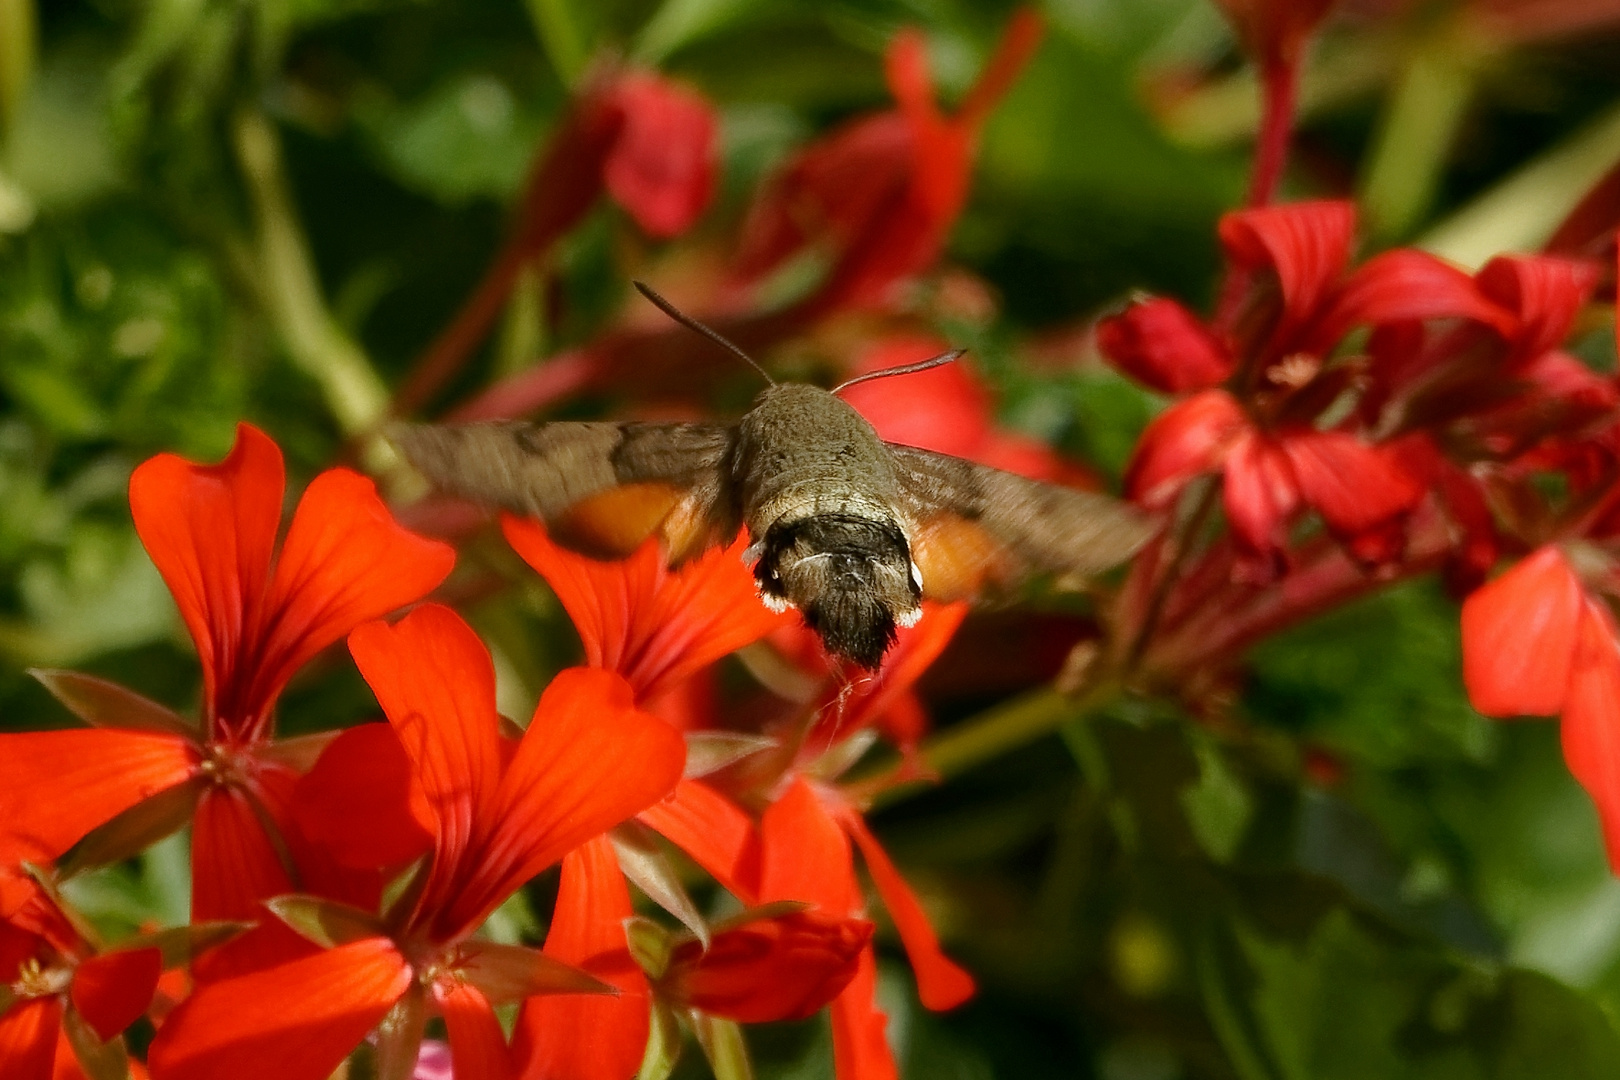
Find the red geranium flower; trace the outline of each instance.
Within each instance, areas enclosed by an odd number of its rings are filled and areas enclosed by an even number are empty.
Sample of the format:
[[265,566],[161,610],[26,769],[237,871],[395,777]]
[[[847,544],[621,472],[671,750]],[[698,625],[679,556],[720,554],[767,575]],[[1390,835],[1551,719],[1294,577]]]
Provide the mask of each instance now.
[[935,263],[966,200],[978,131],[1035,50],[1042,33],[1041,18],[1029,8],[1016,12],[1000,46],[954,116],[945,117],[934,100],[923,37],[913,29],[904,30],[890,43],[884,71],[899,108],[854,120],[796,155],[762,191],[747,216],[735,271],[740,284],[753,284],[814,243],[830,242],[836,262],[813,301],[819,309],[886,304],[895,288]]
[[685,751],[680,737],[661,721],[635,709],[624,680],[608,672],[570,668],[549,685],[525,734],[515,745],[503,740],[494,701],[494,673],[488,652],[466,624],[442,606],[423,605],[394,626],[369,622],[350,635],[351,650],[404,748],[431,822],[433,855],[388,917],[294,897],[272,903],[287,923],[330,949],[271,968],[208,984],[174,1012],[151,1047],[154,1075],[165,1080],[227,1076],[317,1080],[330,1074],[364,1035],[390,1014],[388,1051],[414,1055],[429,1008],[445,1015],[457,1074],[502,1079],[515,1073],[493,1005],[541,993],[585,991],[592,981],[533,950],[475,942],[470,936],[495,908],[535,873],[668,792],[679,778]]
[[102,861],[116,860],[193,818],[193,917],[200,919],[252,918],[261,899],[294,889],[294,869],[283,856],[297,835],[290,828],[290,794],[298,772],[312,755],[310,746],[272,742],[274,703],[290,676],[310,658],[359,624],[418,599],[445,578],[455,558],[448,546],[410,534],[394,522],[369,480],[343,468],[324,472],[313,481],[300,502],[278,555],[275,546],[284,488],[283,460],[272,440],[244,423],[232,453],[219,466],[198,466],[164,453],[136,469],[129,494],[137,531],[172,592],[199,654],[205,680],[200,731],[156,704],[102,681],[61,672],[42,676],[63,701],[96,729],[0,735],[0,815],[8,847],[30,860],[55,859],[93,828],[124,814],[101,848]]
[[0,921],[0,1075],[10,1080],[45,1080],[58,1075],[74,1075],[85,1061],[127,1062],[119,1034],[146,1011],[164,964],[161,949],[147,943],[100,952],[82,935],[52,898],[35,885],[11,916]]

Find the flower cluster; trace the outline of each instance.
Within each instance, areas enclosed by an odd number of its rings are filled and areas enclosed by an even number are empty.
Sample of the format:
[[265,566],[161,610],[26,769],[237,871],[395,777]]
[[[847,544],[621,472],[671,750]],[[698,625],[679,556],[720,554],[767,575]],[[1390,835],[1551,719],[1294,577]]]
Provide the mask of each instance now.
[[[203,686],[195,718],[80,672],[34,673],[84,727],[0,735],[0,1075],[321,1080],[358,1054],[389,1080],[437,1073],[497,1080],[619,1080],[668,1076],[688,1031],[722,1076],[747,1075],[744,1026],[829,1013],[838,1080],[885,1080],[900,1074],[877,992],[879,913],[893,926],[925,1008],[951,1010],[976,992],[866,817],[879,794],[935,775],[922,677],[970,624],[965,603],[926,605],[874,672],[854,679],[792,615],[761,603],[738,537],[672,569],[656,537],[615,563],[575,554],[527,517],[502,517],[504,545],[545,582],[577,629],[584,662],[553,674],[525,725],[497,711],[496,661],[452,603],[482,587],[447,544],[481,523],[431,502],[394,513],[367,477],[336,467],[309,481],[283,532],[283,456],[269,436],[244,423],[223,463],[201,466],[164,453],[135,469],[128,489],[134,524],[196,647]],[[1566,350],[1581,312],[1612,289],[1607,265],[1556,254],[1502,255],[1473,274],[1413,248],[1356,257],[1357,210],[1342,200],[1276,203],[1304,47],[1330,3],[1223,3],[1263,73],[1264,121],[1250,201],[1217,224],[1227,277],[1207,318],[1168,297],[1139,298],[1086,333],[1117,370],[1170,400],[1135,445],[1124,490],[1161,528],[1084,617],[1061,613],[1056,656],[1020,648],[1016,685],[1055,680],[1064,691],[1164,693],[1204,710],[1247,647],[1270,633],[1400,579],[1436,572],[1461,596],[1467,692],[1491,716],[1560,714],[1569,768],[1599,804],[1614,866],[1620,862],[1620,499],[1620,386]],[[918,280],[932,271],[967,197],[977,133],[1041,40],[1041,20],[1020,11],[967,96],[949,113],[935,101],[921,36],[902,31],[886,55],[894,108],[856,118],[797,153],[761,187],[739,227],[731,267],[698,291],[722,331],[750,348],[856,324],[867,331],[849,363],[862,374],[937,355],[947,344],[916,328]],[[648,238],[679,236],[701,217],[716,185],[716,118],[702,97],[649,71],[606,66],[589,77],[534,165],[511,237],[480,287],[399,387],[398,413],[434,403],[489,331],[518,279],[606,197]],[[964,364],[851,388],[848,398],[884,437],[1060,484],[1095,488],[1096,477],[1040,441],[995,425],[989,391]],[[460,403],[459,417],[515,416],[591,388],[654,400],[677,374],[687,397],[706,371],[688,339],[628,323]],[[127,859],[190,826],[191,922],[107,944],[63,896],[76,876]],[[317,735],[278,736],[278,698],[303,667],[353,661],[383,719]],[[556,891],[543,942],[497,940],[491,916],[544,873]],[[825,272],[782,308],[759,307],[770,278],[817,254]],[[131,1060],[121,1034],[139,1020],[152,1034],[143,1060]],[[859,767],[881,740],[895,748],[887,774]],[[742,688],[717,666],[735,653],[753,678]],[[982,641],[969,641],[956,677],[972,681]]]

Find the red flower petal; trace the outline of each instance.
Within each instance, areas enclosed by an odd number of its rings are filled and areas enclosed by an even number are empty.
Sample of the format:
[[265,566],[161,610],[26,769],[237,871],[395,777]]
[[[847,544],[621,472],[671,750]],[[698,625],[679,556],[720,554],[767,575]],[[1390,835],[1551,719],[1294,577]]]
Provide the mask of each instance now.
[[959,123],[971,127],[982,123],[1011,88],[1037,50],[1045,31],[1044,19],[1034,7],[1022,7],[1013,12],[995,52],[987,62],[977,81],[962,99],[957,118]]
[[308,487],[294,515],[266,596],[259,648],[261,666],[254,679],[254,698],[272,701],[293,672],[317,652],[341,638],[362,623],[380,617],[427,594],[447,577],[456,559],[450,546],[415,535],[398,524],[380,499],[371,480],[345,469],[332,469],[317,476]]
[[685,740],[665,723],[635,708],[628,683],[611,672],[578,668],[561,671],[548,686],[502,780],[489,831],[475,873],[452,883],[453,897],[434,924],[442,940],[450,940],[477,925],[519,885],[579,845],[650,806],[670,792],[680,779],[685,759]]
[[1285,338],[1313,317],[1349,260],[1356,221],[1354,204],[1341,201],[1311,201],[1275,206],[1254,208],[1228,213],[1219,222],[1218,233],[1232,263],[1251,271],[1274,270],[1280,285],[1284,307],[1275,335],[1277,339]]
[[1151,388],[1164,393],[1176,394],[1213,387],[1229,378],[1235,369],[1235,359],[1194,314],[1172,299],[1154,298],[1133,304],[1123,312],[1102,321],[1097,328],[1097,348],[1123,372]]
[[199,763],[196,749],[188,740],[159,734],[109,729],[72,729],[0,735],[0,830],[8,844],[24,849],[20,857],[42,862],[56,858],[93,829],[147,799],[192,778]]
[[1467,598],[1461,614],[1464,683],[1475,709],[1488,716],[1549,715],[1561,711],[1565,706],[1576,649],[1583,602],[1582,587],[1562,552],[1550,544],[1535,552]]
[[551,541],[540,522],[503,514],[503,534],[517,553],[547,580],[578,629],[590,666],[615,670],[630,682],[643,702],[675,686],[695,672],[792,620],[792,614],[771,612],[761,601],[751,573],[740,558],[746,539],[740,535],[728,548],[715,548],[678,570],[670,571],[657,538],[650,538],[625,561],[603,562],[565,550]]
[[1561,731],[1564,754],[1571,772],[1587,791],[1598,808],[1611,867],[1620,871],[1620,650],[1616,644],[1614,623],[1600,603],[1587,599],[1580,620],[1572,677],[1567,700],[1564,705]]
[[677,1001],[706,1013],[746,1024],[809,1018],[848,986],[855,974],[860,953],[868,946],[874,928],[869,922],[831,917],[811,912],[795,912],[787,915],[754,921],[716,934],[707,950],[695,939],[680,946],[673,955],[666,986]]
[[61,1000],[56,995],[18,1002],[0,1016],[0,1075],[9,1080],[51,1080],[61,1018]]
[[145,1012],[152,999],[162,968],[162,955],[156,947],[110,951],[84,960],[76,968],[69,990],[74,1007],[103,1042],[113,1039]]
[[137,467],[130,480],[130,502],[136,530],[173,595],[196,645],[203,669],[206,703],[233,719],[245,720],[238,682],[247,675],[241,668],[253,660],[245,654],[268,577],[285,484],[281,453],[269,437],[246,423],[238,425],[236,443],[228,457],[218,466],[198,466],[171,454],[160,454]]
[[696,92],[651,73],[632,73],[619,78],[610,94],[623,116],[622,127],[604,166],[604,181],[610,194],[650,236],[673,237],[689,229],[712,199],[718,162],[717,124],[712,106]]
[[1500,256],[1492,260],[1478,273],[1479,290],[1517,316],[1517,325],[1503,328],[1514,344],[1514,357],[1517,362],[1527,361],[1561,345],[1568,336],[1576,316],[1601,277],[1599,267],[1587,261],[1548,256]]
[[1287,524],[1298,508],[1300,495],[1288,458],[1275,441],[1257,433],[1250,433],[1233,444],[1227,456],[1224,480],[1223,505],[1234,537],[1248,551],[1268,556],[1282,551],[1287,545]]
[[259,972],[201,986],[168,1017],[152,1044],[148,1060],[154,1075],[171,1080],[325,1080],[410,986],[414,972],[390,940],[375,938],[347,944]]
[[1300,347],[1313,355],[1325,355],[1352,327],[1449,318],[1470,318],[1505,332],[1514,324],[1510,313],[1491,301],[1468,274],[1423,251],[1399,249],[1381,253],[1361,265],[1339,286]]
[[444,1017],[451,1050],[453,1075],[488,1080],[510,1080],[516,1074],[499,1020],[489,1002],[480,991],[469,983],[450,978],[435,985],[435,999]]
[[1207,390],[1177,402],[1153,419],[1144,431],[1126,473],[1125,486],[1130,498],[1154,510],[1169,505],[1192,478],[1219,469],[1229,447],[1250,426],[1247,418],[1233,397],[1222,390]]
[[404,866],[432,848],[433,811],[414,784],[410,760],[392,727],[385,723],[367,723],[346,730],[325,749],[311,771],[299,779],[293,810],[301,832],[342,864],[353,867],[387,868]]
[[432,811],[435,840],[434,880],[457,875],[480,822],[489,822],[500,777],[502,752],[494,694],[494,669],[488,652],[470,627],[446,607],[425,603],[391,626],[377,621],[363,625],[350,634],[349,646],[359,669],[377,697],[411,763],[417,781]]
[[[599,836],[567,855],[563,861],[558,896],[544,949],[546,956],[581,967],[621,989],[618,998],[595,995],[548,995],[524,1001],[514,1035],[514,1050],[525,1076],[539,1080],[619,1080],[634,1075],[641,1062],[649,1030],[647,980],[639,967],[627,959],[623,921],[635,913],[609,840]],[[625,957],[626,961],[604,965],[601,959]]]
[[680,848],[737,898],[750,905],[757,902],[761,869],[761,843],[758,831],[747,814],[728,799],[701,781],[682,779],[669,796],[641,812],[637,818]]
[[261,916],[260,901],[295,890],[279,848],[266,832],[265,818],[240,788],[229,786],[212,786],[203,793],[194,817],[192,849],[193,880],[192,915],[194,920],[254,920]]
[[932,926],[918,899],[869,829],[860,813],[845,804],[835,811],[840,822],[860,848],[868,870],[900,936],[917,978],[920,999],[926,1008],[937,1011],[954,1008],[969,999],[975,991],[974,981],[970,975],[944,955]]
[[849,838],[806,780],[796,778],[786,792],[764,812],[760,825],[763,850],[760,899],[764,901],[792,900],[813,903],[829,915],[844,917],[857,914],[864,908],[862,894],[853,869],[853,856]]
[[899,1073],[887,1040],[887,1017],[876,1005],[876,966],[873,950],[869,947],[861,951],[855,976],[843,992],[834,1000],[831,1011],[836,1075],[839,1080],[898,1080]]
[[1350,536],[1370,530],[1411,510],[1422,498],[1425,490],[1399,464],[1394,456],[1382,448],[1367,445],[1345,431],[1316,431],[1290,432],[1280,442],[1304,502],[1318,510],[1329,528],[1339,536]]

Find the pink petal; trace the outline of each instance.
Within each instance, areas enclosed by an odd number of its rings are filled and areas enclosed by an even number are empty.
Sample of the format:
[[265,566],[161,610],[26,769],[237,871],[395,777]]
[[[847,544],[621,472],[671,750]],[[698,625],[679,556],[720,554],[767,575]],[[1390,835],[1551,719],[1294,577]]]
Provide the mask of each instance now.
[[1464,603],[1461,617],[1464,681],[1474,708],[1488,716],[1551,715],[1564,709],[1577,645],[1583,599],[1581,585],[1560,549],[1550,545],[1541,548],[1469,596]]

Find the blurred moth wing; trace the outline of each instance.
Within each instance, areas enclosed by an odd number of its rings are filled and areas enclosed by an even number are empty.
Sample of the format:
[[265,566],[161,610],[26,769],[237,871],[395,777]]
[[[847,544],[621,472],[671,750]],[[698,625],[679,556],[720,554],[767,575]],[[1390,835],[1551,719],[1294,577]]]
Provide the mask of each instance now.
[[763,601],[776,608],[795,606],[831,653],[873,669],[895,639],[896,628],[916,621],[920,600],[972,600],[1040,571],[1091,576],[1128,559],[1153,533],[1153,524],[1128,504],[1107,496],[1042,483],[947,455],[883,442],[853,408],[830,392],[800,383],[769,386],[738,424],[570,422],[400,426],[389,433],[409,461],[442,491],[543,519],[556,541],[595,558],[619,559],[656,534],[674,566],[749,529],[749,558]]

